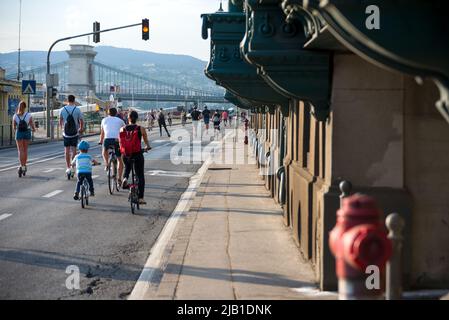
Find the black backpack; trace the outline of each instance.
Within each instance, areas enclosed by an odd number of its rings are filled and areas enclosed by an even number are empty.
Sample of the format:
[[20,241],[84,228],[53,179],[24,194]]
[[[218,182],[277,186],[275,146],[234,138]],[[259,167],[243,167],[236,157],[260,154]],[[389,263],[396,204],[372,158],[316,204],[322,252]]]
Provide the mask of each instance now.
[[68,115],[64,128],[64,132],[66,136],[76,136],[78,133],[77,126],[74,119],[73,115],[76,109],[76,106],[73,110],[71,114],[68,111],[65,107],[64,108]]
[[163,113],[160,113],[159,116],[158,121],[163,122],[165,122],[165,117]]
[[26,113],[24,117],[21,119],[17,114],[17,116],[19,120],[18,127],[18,131],[21,132],[27,132],[28,130],[28,124],[25,120],[27,116],[28,113]]

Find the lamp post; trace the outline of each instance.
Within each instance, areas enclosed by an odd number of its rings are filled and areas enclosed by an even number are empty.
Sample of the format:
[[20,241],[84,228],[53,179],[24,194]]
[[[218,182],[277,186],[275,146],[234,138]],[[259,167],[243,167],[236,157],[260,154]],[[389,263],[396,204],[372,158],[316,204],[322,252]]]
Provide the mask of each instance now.
[[51,123],[50,118],[51,120],[52,102],[52,89],[57,86],[57,80],[55,76],[51,74],[50,66],[50,58],[51,52],[55,45],[61,42],[77,38],[79,38],[106,32],[108,32],[128,28],[139,26],[142,26],[142,23],[133,24],[114,28],[109,29],[96,31],[78,35],[62,38],[55,41],[50,47],[47,54],[47,73],[46,77],[47,95],[47,109],[46,113],[47,125],[47,137],[51,139]]

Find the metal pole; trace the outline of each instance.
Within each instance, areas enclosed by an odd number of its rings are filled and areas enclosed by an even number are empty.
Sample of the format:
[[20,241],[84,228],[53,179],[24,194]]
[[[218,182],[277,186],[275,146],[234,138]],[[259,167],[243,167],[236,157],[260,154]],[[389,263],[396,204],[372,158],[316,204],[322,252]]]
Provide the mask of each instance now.
[[21,29],[22,11],[22,0],[20,0],[19,19],[19,39],[18,58],[18,66],[17,81],[20,81],[21,73]]
[[47,110],[46,114],[47,118],[47,137],[50,138],[51,136],[50,132],[51,130],[50,118],[51,114],[50,113],[52,108],[51,95],[52,88],[49,85],[49,77],[51,73],[50,70],[50,58],[51,52],[55,45],[60,42],[69,40],[82,37],[93,35],[98,33],[102,33],[107,32],[123,29],[142,25],[142,23],[138,23],[136,24],[128,25],[104,30],[96,32],[91,32],[74,36],[59,39],[54,42],[50,47],[47,54]]
[[402,296],[402,246],[403,240],[402,231],[404,227],[405,223],[403,218],[397,213],[393,213],[388,216],[386,220],[386,225],[389,231],[388,237],[392,243],[392,256],[387,263],[386,270],[386,300],[400,300]]

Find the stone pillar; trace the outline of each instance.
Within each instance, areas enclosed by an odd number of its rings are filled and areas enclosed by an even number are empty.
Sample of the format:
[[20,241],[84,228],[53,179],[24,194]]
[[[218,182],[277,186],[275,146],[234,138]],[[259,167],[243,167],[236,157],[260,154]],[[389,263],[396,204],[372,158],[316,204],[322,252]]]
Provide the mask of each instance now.
[[67,52],[69,56],[69,75],[67,91],[79,97],[88,96],[90,91],[95,92],[96,87],[95,83],[93,62],[97,52],[93,51],[94,46],[84,45],[70,45],[71,49]]

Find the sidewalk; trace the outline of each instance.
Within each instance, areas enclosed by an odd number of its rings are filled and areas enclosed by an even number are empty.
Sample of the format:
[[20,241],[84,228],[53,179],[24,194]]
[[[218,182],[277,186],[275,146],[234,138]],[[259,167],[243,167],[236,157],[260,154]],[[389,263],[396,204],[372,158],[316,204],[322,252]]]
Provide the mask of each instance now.
[[[289,231],[283,224],[281,209],[270,196],[258,174],[258,169],[254,164],[238,165],[216,165],[212,164],[204,177],[190,209],[181,216],[174,233],[168,255],[159,284],[152,284],[144,299],[179,299],[184,300],[207,299],[239,300],[246,299],[337,299],[334,293],[319,293],[311,267],[303,261]],[[234,144],[236,149],[245,148],[241,140]],[[227,142],[232,143],[232,138],[228,138]]]

